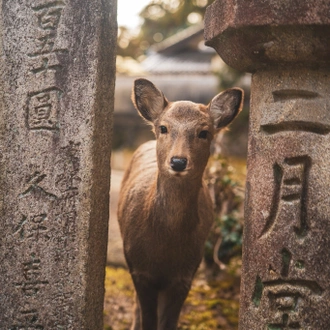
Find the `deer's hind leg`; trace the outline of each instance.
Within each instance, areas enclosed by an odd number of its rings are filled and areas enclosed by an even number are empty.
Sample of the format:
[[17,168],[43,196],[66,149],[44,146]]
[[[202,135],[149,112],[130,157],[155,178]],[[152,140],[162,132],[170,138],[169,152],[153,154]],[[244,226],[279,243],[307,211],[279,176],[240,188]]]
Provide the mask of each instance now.
[[188,294],[190,289],[191,284],[191,280],[187,281],[182,280],[174,283],[159,294],[158,307],[158,330],[176,330],[179,317],[181,309]]
[[132,275],[133,281],[135,288],[137,297],[136,298],[136,302],[135,317],[133,325],[135,328],[132,327],[132,330],[157,330],[157,298],[158,292],[152,283],[151,283],[145,278],[141,276],[136,275]]

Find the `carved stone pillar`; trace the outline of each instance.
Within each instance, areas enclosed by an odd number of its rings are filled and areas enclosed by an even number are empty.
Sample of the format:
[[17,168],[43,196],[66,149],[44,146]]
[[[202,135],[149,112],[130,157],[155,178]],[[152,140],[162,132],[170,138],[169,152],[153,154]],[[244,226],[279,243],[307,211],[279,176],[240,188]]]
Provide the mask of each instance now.
[[29,0],[21,1],[3,0],[1,4],[0,53],[0,265],[0,329],[74,329],[91,330],[102,329],[103,315],[104,272],[106,256],[110,170],[110,138],[115,72],[116,16],[116,0]]
[[251,91],[251,108],[250,113],[244,239],[240,318],[240,330],[279,329],[309,329],[325,330],[330,329],[330,166],[330,2],[321,1],[217,0],[208,8],[205,23],[206,44],[214,47],[225,62],[236,69],[253,73]]

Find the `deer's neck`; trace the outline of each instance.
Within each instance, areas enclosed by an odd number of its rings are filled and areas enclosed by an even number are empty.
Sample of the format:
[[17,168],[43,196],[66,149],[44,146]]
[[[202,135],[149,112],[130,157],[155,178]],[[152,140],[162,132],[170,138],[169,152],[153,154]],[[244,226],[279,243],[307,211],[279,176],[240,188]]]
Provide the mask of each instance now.
[[192,180],[187,178],[165,177],[159,174],[158,173],[156,184],[154,188],[153,198],[154,212],[154,218],[158,219],[169,224],[171,223],[178,224],[188,218],[190,222],[197,218],[198,203],[198,199],[202,185],[202,176]]

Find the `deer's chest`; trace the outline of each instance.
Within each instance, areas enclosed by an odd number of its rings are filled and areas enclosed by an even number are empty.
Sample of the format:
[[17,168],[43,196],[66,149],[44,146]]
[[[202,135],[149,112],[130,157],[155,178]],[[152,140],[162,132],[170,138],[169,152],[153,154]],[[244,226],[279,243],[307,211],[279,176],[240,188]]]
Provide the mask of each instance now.
[[[196,214],[196,218],[190,219],[191,223],[181,224],[164,223],[164,219],[148,219],[149,226],[142,228],[132,236],[125,245],[125,252],[127,260],[136,271],[153,270],[154,273],[164,274],[168,273],[173,273],[179,270],[186,269],[190,272],[197,267],[203,254],[204,238],[200,235],[198,223],[199,220]],[[167,219],[168,223],[171,220]]]

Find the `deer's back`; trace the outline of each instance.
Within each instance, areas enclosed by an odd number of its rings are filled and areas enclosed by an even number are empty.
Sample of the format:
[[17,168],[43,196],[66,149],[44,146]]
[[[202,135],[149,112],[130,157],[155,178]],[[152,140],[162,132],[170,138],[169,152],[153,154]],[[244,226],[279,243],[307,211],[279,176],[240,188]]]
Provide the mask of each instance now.
[[145,202],[148,199],[147,196],[152,188],[151,183],[155,181],[157,173],[156,146],[156,141],[148,141],[140,146],[134,153],[128,168],[125,173],[123,179],[120,192],[118,208],[118,219],[121,229],[122,235],[125,230],[126,226],[131,225],[125,222],[129,219],[128,218],[133,216],[132,213],[136,213],[140,215]]
[[[135,187],[133,188],[142,190],[145,186],[148,187],[150,186],[150,180],[156,179],[155,178],[157,171],[156,146],[156,141],[152,140],[145,143],[140,146],[134,153],[131,161],[128,168],[125,173],[123,178],[121,191],[125,192],[129,187]],[[147,183],[145,179],[150,179]]]
[[156,148],[156,141],[152,140],[145,143],[140,146],[134,153],[132,159],[128,168],[125,173],[122,183],[122,191],[127,186],[133,185],[137,187],[144,186],[146,182],[142,179],[145,178],[154,179],[156,175],[157,171]]

